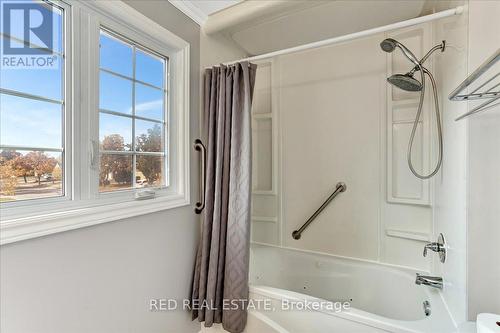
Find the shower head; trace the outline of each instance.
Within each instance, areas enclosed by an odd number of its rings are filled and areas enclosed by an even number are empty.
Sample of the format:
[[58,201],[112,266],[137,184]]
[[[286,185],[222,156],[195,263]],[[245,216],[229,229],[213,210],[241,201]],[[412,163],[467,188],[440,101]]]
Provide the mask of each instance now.
[[421,82],[416,79],[409,73],[406,74],[395,74],[386,79],[388,80],[387,81],[393,85],[403,90],[413,92],[420,91],[422,90],[422,86]]
[[383,40],[380,44],[381,49],[386,52],[390,53],[394,51],[396,47],[400,48],[402,52],[411,62],[417,66],[421,65],[420,64],[420,63],[414,54],[405,46],[396,40],[391,38],[388,38]]
[[388,52],[388,53],[393,52],[396,47],[397,43],[397,41],[391,38],[387,38],[380,43],[380,46],[383,51]]
[[[403,90],[413,92],[420,92],[420,96],[415,119],[413,125],[408,146],[407,156],[407,160],[410,171],[419,179],[429,179],[437,173],[441,166],[443,158],[443,138],[438,99],[438,94],[435,81],[429,70],[422,65],[430,55],[437,50],[444,51],[446,46],[445,41],[435,46],[419,61],[409,49],[394,39],[388,38],[380,42],[380,46],[383,51],[390,53],[399,48],[402,52],[415,66],[411,71],[405,74],[395,74],[386,79],[389,83]],[[414,168],[412,158],[412,149],[420,117],[422,112],[425,95],[425,76],[427,74],[432,84],[436,116],[436,120],[439,144],[438,161],[433,171],[427,175],[419,174]],[[417,80],[413,76],[416,71],[420,71],[421,81]]]

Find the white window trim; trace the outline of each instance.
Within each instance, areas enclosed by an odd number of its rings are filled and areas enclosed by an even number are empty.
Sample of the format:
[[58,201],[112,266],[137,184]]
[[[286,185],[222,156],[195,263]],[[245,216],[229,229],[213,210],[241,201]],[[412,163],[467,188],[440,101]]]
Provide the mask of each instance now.
[[[190,47],[188,43],[167,30],[121,1],[89,1],[68,0],[64,2],[70,6],[66,15],[70,25],[66,27],[65,33],[71,42],[67,47],[73,57],[67,64],[67,80],[73,84],[66,95],[71,97],[72,110],[67,110],[67,118],[72,120],[72,138],[64,149],[72,149],[72,168],[66,173],[73,176],[67,180],[72,182],[68,196],[74,200],[49,200],[41,199],[35,204],[29,205],[22,201],[20,206],[8,207],[1,205],[0,244],[5,244],[65,231],[183,206],[190,205],[190,181],[189,88]],[[91,161],[96,152],[92,140],[98,139],[98,101],[99,91],[94,82],[98,82],[99,36],[99,29],[101,25],[168,56],[170,69],[169,106],[168,134],[171,142],[169,158],[170,182],[169,186],[153,199],[143,200],[133,200],[136,191],[122,191],[117,195],[98,194],[98,169],[91,167]]]

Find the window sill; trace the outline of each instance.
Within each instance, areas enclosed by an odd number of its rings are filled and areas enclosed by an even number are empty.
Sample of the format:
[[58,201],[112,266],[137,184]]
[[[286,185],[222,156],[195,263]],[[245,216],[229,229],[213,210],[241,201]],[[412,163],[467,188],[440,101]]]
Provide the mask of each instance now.
[[174,208],[189,205],[189,200],[187,196],[181,195],[172,195],[146,200],[140,200],[95,206],[85,207],[33,216],[8,219],[1,221],[0,228],[0,245],[7,244],[29,239],[100,224]]

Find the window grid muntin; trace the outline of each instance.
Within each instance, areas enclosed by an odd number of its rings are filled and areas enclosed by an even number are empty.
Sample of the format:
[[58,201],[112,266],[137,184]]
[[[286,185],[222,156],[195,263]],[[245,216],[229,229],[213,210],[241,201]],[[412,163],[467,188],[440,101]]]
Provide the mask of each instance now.
[[[169,64],[169,59],[161,54],[143,46],[126,37],[122,36],[103,26],[100,26],[99,35],[103,34],[116,40],[121,43],[126,43],[132,47],[132,78],[127,76],[99,66],[99,70],[104,72],[132,82],[132,114],[127,114],[120,112],[106,109],[98,108],[99,112],[109,114],[120,117],[132,118],[132,149],[129,151],[108,151],[99,149],[99,156],[104,154],[127,155],[132,155],[132,187],[128,188],[118,189],[111,191],[99,191],[99,194],[104,195],[115,193],[124,192],[137,189],[136,184],[136,170],[137,156],[153,156],[162,157],[162,184],[159,186],[153,186],[150,188],[165,188],[169,186],[170,181],[168,176],[169,162],[167,153],[168,137],[167,133],[168,125],[167,90],[169,74],[168,68]],[[136,86],[135,82],[162,91],[162,120],[153,119],[136,115]],[[149,121],[162,124],[162,131],[161,144],[163,148],[161,152],[144,152],[136,151],[135,123],[135,119]],[[162,61],[163,65],[163,87],[159,87],[149,83],[136,79],[136,50],[139,50]]]
[[33,100],[44,102],[52,103],[55,104],[64,105],[64,100],[60,100],[48,98],[38,95],[32,94],[10,89],[2,88],[0,88],[0,94],[8,95]]
[[164,65],[164,74],[163,87],[159,87],[149,83],[139,80],[135,79],[135,74],[133,74],[133,78],[127,76],[99,66],[99,69],[114,75],[146,85],[150,86],[154,88],[162,90],[167,93],[167,84],[166,84],[168,72],[166,75],[165,70],[167,66],[169,58],[153,50],[143,46],[126,37],[119,34],[101,25],[100,29],[100,33],[105,34],[106,36],[114,39],[121,43],[125,43],[133,47],[134,55],[133,57],[135,58],[135,50],[137,49],[151,56],[155,57],[159,60],[163,61]]
[[66,9],[49,0],[34,1],[39,2],[50,7],[51,11],[55,8],[60,11],[61,21],[61,52],[52,49],[42,48],[36,45],[12,36],[0,32],[0,37],[5,38],[10,38],[30,47],[35,47],[45,52],[54,54],[61,57],[61,95],[62,99],[58,100],[44,97],[39,95],[31,94],[16,90],[2,88],[0,83],[0,95],[7,95],[48,103],[61,105],[61,148],[47,147],[34,147],[14,145],[0,145],[0,150],[8,150],[21,151],[28,153],[32,151],[45,152],[60,152],[62,165],[61,172],[61,189],[60,194],[53,196],[16,200],[2,204],[8,204],[31,201],[67,197],[67,182],[69,181],[67,178],[68,172],[67,168],[66,143],[67,129],[66,122],[67,118],[66,111],[66,105],[65,101],[67,97],[66,90],[66,53],[67,41],[66,16],[67,14]]
[[0,32],[0,37],[13,40],[14,41],[18,42],[30,48],[35,48],[46,53],[56,55],[63,57],[63,52],[60,52],[53,49],[45,48],[47,47],[42,47],[36,44],[26,41],[23,40],[14,36]]
[[[131,78],[127,76],[113,71],[105,68],[100,67],[100,70],[104,72],[121,78],[127,80],[131,81],[134,83],[139,83],[148,87],[162,91],[166,93],[166,89],[154,85],[137,79],[135,78]],[[133,60],[135,57],[135,50],[138,48],[133,48],[134,52]]]
[[164,121],[151,118],[136,115],[134,116],[129,114],[125,114],[120,112],[110,110],[101,108],[99,108],[99,111],[102,113],[113,115],[117,116],[130,118],[147,121],[153,122],[165,125],[167,123]]

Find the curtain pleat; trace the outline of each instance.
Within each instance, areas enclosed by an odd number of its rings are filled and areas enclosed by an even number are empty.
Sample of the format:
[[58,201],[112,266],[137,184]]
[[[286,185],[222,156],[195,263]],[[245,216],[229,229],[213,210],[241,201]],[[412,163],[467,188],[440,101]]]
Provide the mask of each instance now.
[[205,323],[206,328],[220,322],[226,330],[235,333],[242,332],[246,324],[246,309],[242,306],[235,308],[223,307],[233,300],[239,301],[248,299],[248,277],[250,230],[251,174],[252,145],[251,138],[251,107],[257,66],[247,62],[243,62],[228,66],[214,67],[205,71],[203,129],[207,151],[207,175],[205,187],[205,205],[200,243],[197,252],[192,291],[193,318]]

